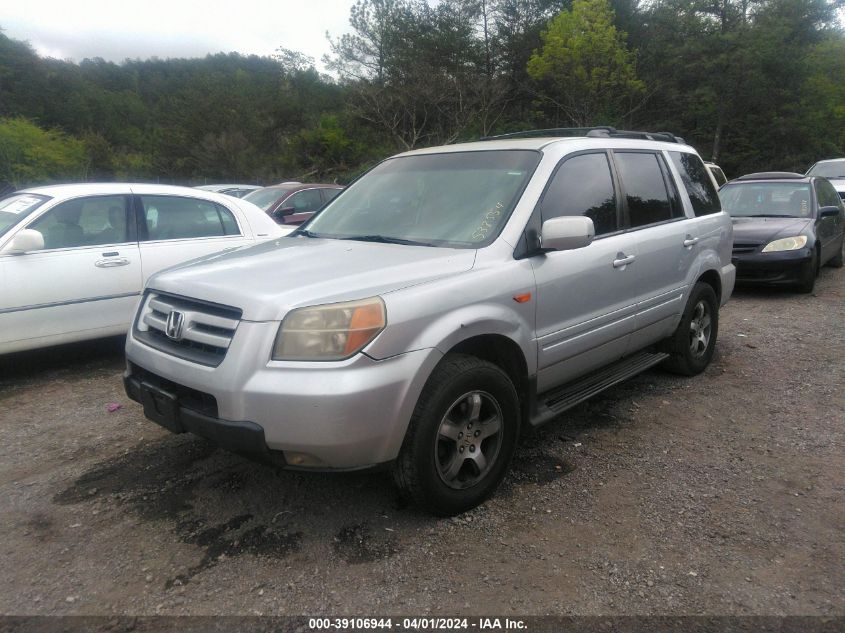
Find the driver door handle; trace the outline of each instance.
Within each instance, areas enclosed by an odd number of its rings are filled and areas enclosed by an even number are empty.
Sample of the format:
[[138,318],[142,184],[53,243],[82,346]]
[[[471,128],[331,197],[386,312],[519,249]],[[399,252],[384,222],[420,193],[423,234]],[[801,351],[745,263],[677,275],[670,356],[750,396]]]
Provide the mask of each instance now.
[[691,247],[698,243],[699,239],[700,238],[692,238],[691,236],[687,236],[683,243],[684,247]]
[[106,268],[124,266],[130,263],[127,258],[110,258],[106,259],[102,259],[95,262],[95,267]]
[[[619,259],[615,259],[613,262],[613,268],[620,268],[625,266],[631,263],[637,258],[634,254],[629,256],[624,256]],[[621,252],[617,257],[620,255],[625,255]]]

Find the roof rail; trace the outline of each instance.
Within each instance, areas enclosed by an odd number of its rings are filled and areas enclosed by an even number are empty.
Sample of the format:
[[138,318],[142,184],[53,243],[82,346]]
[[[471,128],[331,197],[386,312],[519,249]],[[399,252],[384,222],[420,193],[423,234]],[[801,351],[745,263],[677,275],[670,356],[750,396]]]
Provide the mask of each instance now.
[[775,171],[771,172],[762,172],[747,174],[734,179],[740,181],[754,180],[797,179],[803,179],[808,177],[806,175],[794,172],[778,172]]
[[650,132],[618,130],[609,126],[596,126],[592,127],[556,128],[529,130],[479,138],[481,141],[525,138],[554,137],[627,138],[679,143],[685,143],[684,139],[668,132]]

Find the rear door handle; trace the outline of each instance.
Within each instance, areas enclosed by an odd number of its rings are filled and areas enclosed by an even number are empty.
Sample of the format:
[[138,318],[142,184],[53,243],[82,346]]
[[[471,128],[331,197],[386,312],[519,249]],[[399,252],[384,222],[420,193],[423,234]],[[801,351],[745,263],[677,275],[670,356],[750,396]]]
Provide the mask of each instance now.
[[[623,267],[631,263],[637,258],[634,254],[629,256],[624,256],[619,259],[615,259],[613,262],[613,267],[618,268]],[[624,255],[621,253],[617,257],[620,255]]]
[[698,243],[699,239],[700,238],[693,238],[689,236],[687,236],[683,243],[684,247],[691,247]]
[[106,268],[124,266],[130,263],[127,258],[110,258],[106,259],[102,259],[95,262],[95,267]]

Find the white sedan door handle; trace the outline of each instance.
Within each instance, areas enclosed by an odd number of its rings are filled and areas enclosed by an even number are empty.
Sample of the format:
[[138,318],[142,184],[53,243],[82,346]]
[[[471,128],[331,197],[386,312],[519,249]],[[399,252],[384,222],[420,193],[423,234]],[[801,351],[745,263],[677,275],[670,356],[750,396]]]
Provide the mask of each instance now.
[[618,258],[621,254],[623,257],[619,259],[615,259],[613,262],[613,267],[618,268],[623,267],[631,263],[636,259],[635,255],[625,256],[622,252],[617,255]]
[[95,266],[102,268],[116,267],[128,265],[131,262],[126,258],[109,258],[107,259],[102,259],[95,262]]
[[684,247],[691,247],[698,243],[699,239],[700,238],[692,238],[689,236],[687,236],[683,243]]

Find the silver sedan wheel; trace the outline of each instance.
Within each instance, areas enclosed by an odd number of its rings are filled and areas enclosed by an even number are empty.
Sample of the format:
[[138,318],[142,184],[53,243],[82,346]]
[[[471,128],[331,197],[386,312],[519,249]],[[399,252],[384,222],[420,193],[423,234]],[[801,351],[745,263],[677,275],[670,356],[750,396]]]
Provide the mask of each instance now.
[[502,430],[503,416],[499,404],[491,394],[481,391],[472,391],[461,396],[450,406],[441,421],[435,441],[435,456],[437,471],[443,483],[454,489],[466,489],[481,481],[492,469],[498,457],[502,441]]
[[704,355],[709,345],[711,334],[711,317],[709,304],[705,301],[701,300],[695,306],[690,323],[690,352],[693,357],[698,358]]

